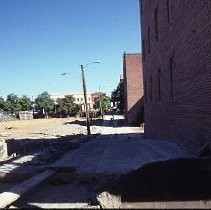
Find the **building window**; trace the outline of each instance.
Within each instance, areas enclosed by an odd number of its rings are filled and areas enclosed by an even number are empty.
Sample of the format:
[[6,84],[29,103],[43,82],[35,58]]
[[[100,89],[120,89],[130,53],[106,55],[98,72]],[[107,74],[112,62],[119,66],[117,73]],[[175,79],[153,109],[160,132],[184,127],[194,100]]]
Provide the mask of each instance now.
[[77,101],[79,101],[79,98],[77,98]]
[[175,64],[174,57],[171,57],[170,60],[170,82],[171,94],[171,98],[173,102],[175,98],[174,91],[174,76]]
[[142,44],[142,51],[143,59],[143,63],[145,60],[145,43],[143,39]]
[[158,69],[158,99],[160,103],[161,101],[161,69]]
[[144,82],[144,93],[145,103],[147,103],[147,85],[145,80]]
[[158,9],[156,8],[155,10],[154,17],[155,31],[155,40],[158,41]]
[[150,55],[151,50],[150,41],[150,28],[148,26],[148,35],[147,33],[148,39],[148,52]]
[[172,22],[171,9],[171,4],[170,0],[167,0],[167,15],[168,23]]
[[153,84],[151,83],[153,83],[152,79],[152,75],[150,78],[150,100],[152,103],[153,93]]

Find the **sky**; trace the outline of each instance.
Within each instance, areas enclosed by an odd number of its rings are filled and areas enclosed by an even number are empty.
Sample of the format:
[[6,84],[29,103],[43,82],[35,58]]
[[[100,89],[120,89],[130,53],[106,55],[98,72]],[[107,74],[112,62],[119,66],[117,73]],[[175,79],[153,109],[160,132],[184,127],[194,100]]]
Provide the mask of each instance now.
[[[100,64],[95,63],[88,65],[85,69],[85,74],[87,86],[87,92],[94,92],[100,89],[108,94],[117,87],[123,66],[123,52],[136,53],[141,51],[141,39],[139,9],[139,4],[138,0],[0,0],[0,24],[1,28],[0,37],[0,96],[5,98],[8,94],[13,93],[19,96],[26,95],[31,98],[36,96],[44,91],[51,93],[61,93],[82,92],[80,65],[85,65],[94,61],[101,60]],[[60,75],[65,72],[69,73],[64,76]]]

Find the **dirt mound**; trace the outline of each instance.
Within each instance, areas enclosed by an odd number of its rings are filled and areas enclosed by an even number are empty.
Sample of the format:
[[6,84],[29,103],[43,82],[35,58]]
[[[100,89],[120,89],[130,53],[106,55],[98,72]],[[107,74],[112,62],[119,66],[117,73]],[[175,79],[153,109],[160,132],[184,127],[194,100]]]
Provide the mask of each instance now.
[[144,166],[126,175],[120,177],[116,184],[112,186],[107,189],[111,194],[116,194],[121,195],[121,200],[127,202],[155,201],[174,201],[197,200],[206,200],[211,199],[211,159],[177,159],[175,160],[171,160],[152,163]]

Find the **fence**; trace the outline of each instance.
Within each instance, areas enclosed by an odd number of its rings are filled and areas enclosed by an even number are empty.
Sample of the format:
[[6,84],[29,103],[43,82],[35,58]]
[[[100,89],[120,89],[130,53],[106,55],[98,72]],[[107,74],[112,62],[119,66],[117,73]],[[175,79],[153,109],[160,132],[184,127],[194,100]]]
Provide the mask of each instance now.
[[22,120],[26,120],[33,119],[33,112],[31,111],[23,111],[19,112],[19,119]]
[[16,118],[10,114],[2,110],[0,110],[0,121],[6,121],[15,120]]

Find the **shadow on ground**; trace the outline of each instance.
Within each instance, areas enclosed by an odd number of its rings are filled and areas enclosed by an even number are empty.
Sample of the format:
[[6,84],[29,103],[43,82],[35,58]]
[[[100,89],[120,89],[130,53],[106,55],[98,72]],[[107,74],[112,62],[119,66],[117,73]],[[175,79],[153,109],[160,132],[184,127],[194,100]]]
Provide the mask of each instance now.
[[[68,135],[64,137],[49,139],[42,138],[36,139],[9,139],[6,141],[8,154],[9,155],[8,159],[0,162],[0,183],[18,183],[37,174],[38,173],[43,170],[50,164],[54,162],[58,159],[65,153],[69,151],[74,150],[80,147],[80,145],[88,142],[92,139],[98,136],[100,134],[94,134],[90,136],[79,134],[77,135]],[[20,161],[21,157],[27,160],[25,161]],[[4,172],[5,170],[10,172]],[[29,159],[26,157],[30,157]]]
[[[69,125],[76,124],[82,126],[86,126],[86,120],[81,121],[83,120],[73,120],[75,121],[65,122],[64,125],[68,125],[69,123]],[[95,126],[101,126],[103,122],[103,120],[101,119],[93,119],[90,121],[90,125]]]
[[[124,119],[117,119],[107,120],[97,119],[93,119],[90,121],[90,125],[93,126],[98,126],[113,127],[120,127],[124,126]],[[69,125],[73,124],[76,124],[82,126],[87,126],[86,121],[86,120],[83,121],[79,120],[75,120],[70,122],[65,122],[64,125],[71,124]]]
[[148,164],[126,175],[122,175],[117,179],[114,175],[110,175],[110,181],[106,174],[98,176],[87,176],[90,178],[81,179],[79,178],[72,183],[62,182],[64,183],[43,183],[39,189],[32,191],[22,200],[16,202],[15,207],[28,207],[30,208],[45,207],[45,204],[57,208],[68,207],[69,203],[90,203],[90,205],[96,205],[97,203],[95,197],[102,192],[107,191],[111,194],[116,195],[120,195],[122,202],[132,203],[133,202],[141,202],[148,201],[146,202],[165,201],[190,201],[211,200],[211,195],[210,191],[211,187],[211,171],[210,166],[211,160],[193,159],[180,159],[176,160],[172,160],[159,162]]
[[147,164],[140,168],[126,175],[121,176],[115,184],[103,190],[108,190],[112,194],[121,195],[122,201],[128,202],[159,201],[176,201],[207,200],[211,200],[211,159],[177,159],[173,160],[163,161]]
[[27,155],[32,154],[38,152],[42,150],[49,149],[60,149],[71,148],[72,146],[75,147],[74,142],[75,139],[81,139],[85,138],[87,139],[92,138],[86,135],[80,134],[76,134],[78,135],[69,135],[61,137],[62,136],[57,136],[57,138],[47,138],[49,139],[44,138],[40,138],[36,139],[37,138],[30,139],[32,138],[20,139],[10,139],[6,140],[7,146],[7,152],[9,156],[15,153],[17,155]]

